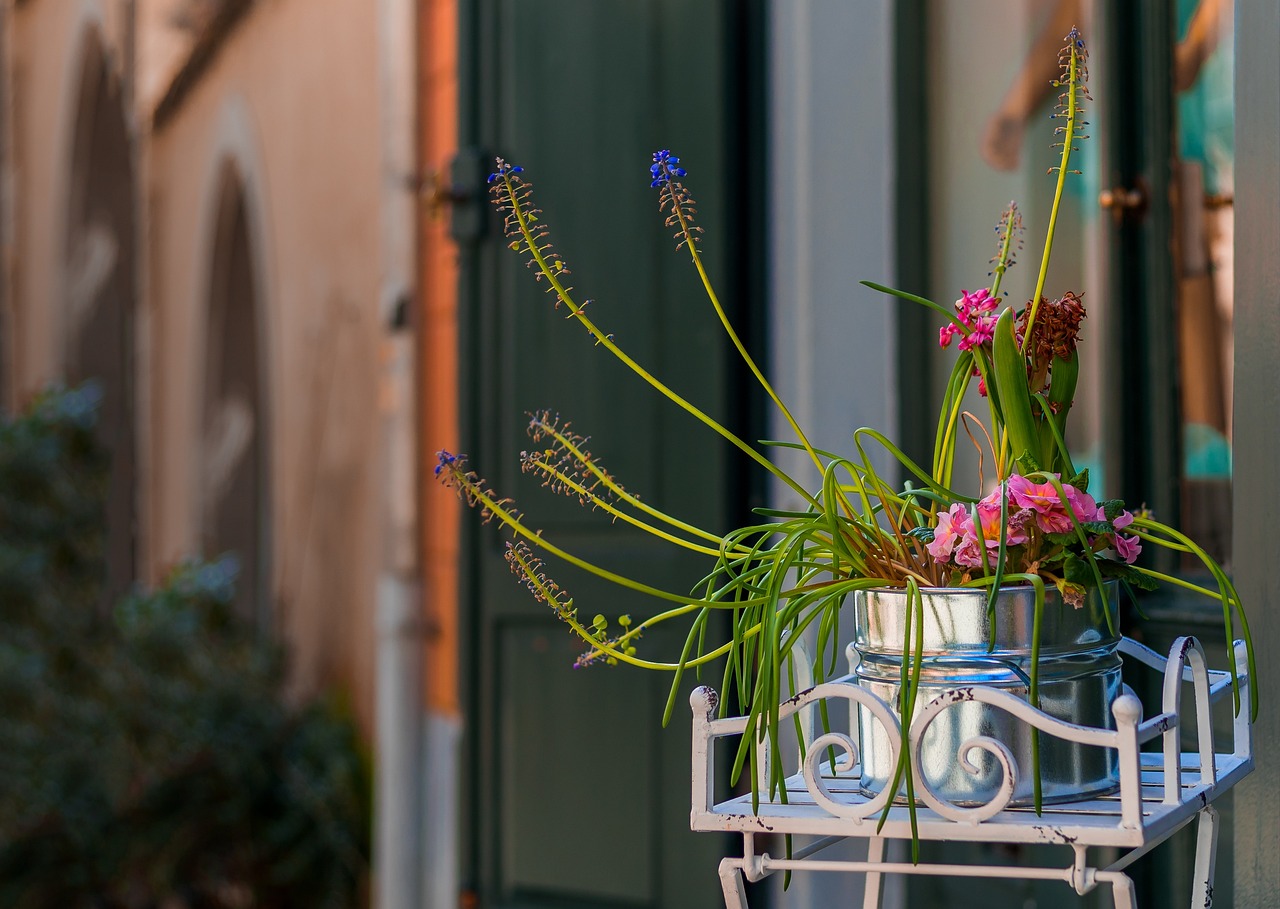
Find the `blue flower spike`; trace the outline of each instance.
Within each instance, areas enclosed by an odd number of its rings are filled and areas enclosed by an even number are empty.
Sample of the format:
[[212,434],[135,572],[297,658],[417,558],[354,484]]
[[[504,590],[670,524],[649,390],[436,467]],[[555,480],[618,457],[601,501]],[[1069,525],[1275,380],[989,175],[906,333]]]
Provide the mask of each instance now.
[[524,171],[524,167],[517,165],[513,166],[500,157],[496,159],[498,169],[488,176],[487,183],[492,184],[503,178],[520,174]]
[[459,459],[459,456],[452,454],[446,450],[437,451],[438,463],[434,470],[434,474],[437,478],[445,470],[454,466]]
[[681,178],[687,175],[687,171],[683,168],[678,166],[680,159],[672,155],[669,149],[664,149],[653,153],[653,163],[650,168],[650,174],[652,179],[651,187],[656,188],[669,184],[672,178]]

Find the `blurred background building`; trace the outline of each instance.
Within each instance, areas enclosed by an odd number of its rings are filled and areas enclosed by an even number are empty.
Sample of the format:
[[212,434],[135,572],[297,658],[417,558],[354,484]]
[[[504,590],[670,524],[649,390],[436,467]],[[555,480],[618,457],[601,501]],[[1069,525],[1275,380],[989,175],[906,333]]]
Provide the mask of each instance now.
[[[856,284],[871,278],[945,301],[985,281],[989,227],[1010,195],[1023,200],[1032,251],[1047,205],[1048,95],[1027,51],[1078,21],[1091,38],[1096,143],[1065,210],[1054,281],[1085,291],[1101,348],[1081,392],[1078,445],[1108,487],[1208,534],[1264,611],[1275,583],[1258,574],[1259,482],[1270,491],[1272,318],[1243,296],[1246,287],[1275,304],[1275,256],[1244,259],[1232,239],[1235,183],[1269,172],[1274,200],[1274,152],[1247,160],[1275,136],[1274,11],[1240,11],[1256,29],[1247,36],[1225,1],[1114,5],[1088,0],[793,0],[685,3],[590,0],[0,0],[0,396],[11,411],[52,381],[102,380],[102,439],[111,451],[109,590],[155,581],[184,556],[235,551],[242,565],[235,609],[288,645],[292,697],[340,691],[376,755],[375,898],[385,907],[708,906],[719,900],[714,861],[726,844],[687,833],[687,723],[658,732],[666,681],[607,671],[582,679],[563,629],[507,577],[496,530],[459,517],[457,502],[429,481],[436,449],[465,450],[495,485],[532,500],[517,471],[524,413],[551,406],[593,437],[597,454],[651,499],[720,528],[787,497],[660,405],[547,308],[486,209],[484,180],[496,153],[525,165],[581,285],[627,347],[750,439],[783,435],[726,351],[684,265],[671,255],[644,177],[653,148],[678,149],[702,203],[708,258],[726,303],[817,445],[840,450],[858,425],[882,426],[922,453],[947,365],[931,351],[936,325]],[[556,503],[538,504],[548,532],[605,561],[680,584],[702,573],[627,534]],[[928,880],[886,893],[886,903],[1069,905],[1070,893],[1041,886],[980,897]],[[1235,836],[1239,906],[1276,879],[1278,861],[1247,834],[1269,816],[1249,799]],[[1144,633],[1155,643],[1188,623],[1212,640],[1216,620],[1181,600],[1152,603]],[[753,898],[796,907],[857,900],[856,884],[817,878]],[[1151,859],[1139,885],[1161,900],[1185,842]],[[1251,251],[1276,249],[1275,209],[1248,208]],[[581,600],[640,610],[584,579],[564,579]],[[1277,777],[1266,758],[1249,791]],[[1260,649],[1276,625],[1263,617]]]

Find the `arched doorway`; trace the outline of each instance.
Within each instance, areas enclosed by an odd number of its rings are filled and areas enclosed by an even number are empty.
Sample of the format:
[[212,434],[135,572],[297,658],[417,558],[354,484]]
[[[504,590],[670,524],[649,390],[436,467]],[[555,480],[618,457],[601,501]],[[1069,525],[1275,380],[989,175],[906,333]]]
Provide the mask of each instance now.
[[230,165],[222,178],[210,271],[202,448],[203,528],[204,551],[210,555],[234,552],[240,565],[235,604],[238,613],[265,626],[270,617],[270,538],[267,449],[266,445],[259,317],[261,304],[258,265],[255,259],[244,182]]
[[106,602],[128,590],[135,576],[137,450],[134,407],[134,309],[137,296],[134,158],[119,73],[109,66],[99,35],[91,31],[85,41],[72,148],[64,255],[63,317],[64,371],[69,384],[92,379],[100,383],[103,395],[99,419],[99,436],[111,459],[106,508]]

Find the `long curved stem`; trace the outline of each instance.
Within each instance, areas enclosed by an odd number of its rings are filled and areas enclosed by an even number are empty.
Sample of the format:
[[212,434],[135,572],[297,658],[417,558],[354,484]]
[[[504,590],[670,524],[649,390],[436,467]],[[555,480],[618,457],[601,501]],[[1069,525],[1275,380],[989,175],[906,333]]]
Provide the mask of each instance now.
[[505,173],[502,177],[507,195],[507,200],[516,219],[527,250],[533,257],[541,273],[548,281],[554,291],[597,342],[615,356],[625,365],[671,401],[728,441],[806,500],[817,506],[817,501],[802,486],[731,431],[655,377],[614,343],[611,337],[600,330],[586,314],[582,306],[573,301],[555,269],[549,265],[534,235],[510,176]]
[[1073,43],[1069,49],[1069,59],[1066,86],[1066,126],[1063,132],[1062,150],[1057,179],[1037,283],[1030,304],[1030,309],[1021,347],[1023,353],[1032,334],[1032,329],[1046,281],[1056,227],[1073,145],[1078,133],[1080,111],[1078,101],[1078,94],[1081,75],[1081,65],[1078,52]]
[[739,355],[762,388],[783,416],[819,471],[824,470],[821,461],[809,441],[807,436],[748,351],[730,322],[709,277],[690,231],[690,226],[680,201],[672,194],[672,203],[674,211],[686,240],[685,244],[701,280],[705,292],[716,313],[721,324]]

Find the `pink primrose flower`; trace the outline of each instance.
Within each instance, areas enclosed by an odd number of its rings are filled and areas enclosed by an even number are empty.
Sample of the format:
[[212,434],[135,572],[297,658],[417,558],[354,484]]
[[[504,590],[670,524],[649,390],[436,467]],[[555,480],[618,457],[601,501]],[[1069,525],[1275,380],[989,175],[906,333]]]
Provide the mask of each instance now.
[[1133,564],[1142,550],[1141,544],[1138,537],[1116,534],[1113,543],[1113,547],[1120,558],[1127,564]]
[[939,513],[934,530],[934,538],[926,547],[934,560],[938,562],[944,562],[948,561],[961,535],[957,527],[951,511]]
[[[980,502],[977,510],[984,540],[988,549],[998,552],[1001,528],[1001,489],[997,488]],[[1011,506],[1008,510],[1009,522],[1006,527],[1006,546],[1021,545],[1029,540],[1022,523],[1016,523],[1012,520],[1019,510]]]
[[[1133,564],[1142,550],[1141,542],[1137,536],[1125,536],[1117,532],[1114,537],[1113,547],[1117,555],[1127,564]],[[1112,523],[1113,527],[1118,531],[1130,525],[1134,519],[1132,513],[1124,510]]]
[[[1035,511],[1037,524],[1042,531],[1048,533],[1062,533],[1071,531],[1074,525],[1055,486],[1048,482],[1038,484],[1018,475],[1012,475],[1009,480],[1010,494],[1016,504],[1021,508],[1028,508]],[[1092,498],[1068,485],[1064,485],[1063,490],[1066,500],[1079,520],[1086,520],[1097,510]],[[1088,512],[1081,511],[1087,504]]]
[[1029,508],[1040,514],[1045,514],[1062,507],[1056,488],[1049,482],[1038,484],[1018,474],[1012,474],[1008,481],[1010,498],[1021,508]]
[[1087,493],[1079,491],[1069,484],[1064,484],[1063,490],[1074,515],[1078,521],[1083,522],[1095,519],[1099,510],[1095,500]]
[[976,535],[966,535],[955,552],[954,557],[956,564],[964,567],[977,568],[982,566],[982,560]]

